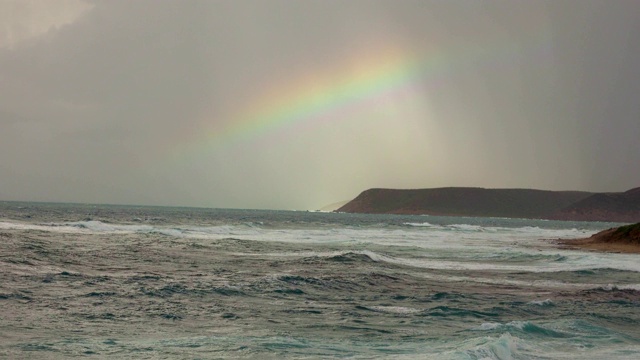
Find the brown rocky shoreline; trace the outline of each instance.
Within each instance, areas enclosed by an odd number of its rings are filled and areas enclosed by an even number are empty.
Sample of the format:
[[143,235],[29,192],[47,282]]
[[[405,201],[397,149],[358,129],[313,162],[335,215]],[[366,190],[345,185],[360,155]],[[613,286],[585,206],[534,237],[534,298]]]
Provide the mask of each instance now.
[[595,234],[588,238],[580,239],[558,240],[557,242],[562,248],[575,249],[584,249],[598,251],[621,253],[640,253],[640,223],[608,229]]

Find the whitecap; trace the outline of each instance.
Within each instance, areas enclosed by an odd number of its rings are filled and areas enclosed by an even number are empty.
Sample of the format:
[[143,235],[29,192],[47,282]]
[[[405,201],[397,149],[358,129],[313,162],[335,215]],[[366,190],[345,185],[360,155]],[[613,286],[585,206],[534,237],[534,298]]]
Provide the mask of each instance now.
[[381,312],[389,313],[404,314],[408,314],[420,312],[421,310],[413,308],[398,306],[371,306],[368,308]]
[[543,300],[534,300],[527,303],[530,305],[540,306],[544,307],[553,306],[554,304],[552,300],[550,299],[547,299]]
[[405,222],[404,225],[416,227],[442,227],[440,226],[434,225],[428,222],[418,223]]
[[493,322],[486,322],[488,323],[483,323],[479,326],[471,329],[471,330],[478,331],[484,331],[493,330],[498,328],[502,326],[502,324],[501,323]]
[[467,231],[483,231],[493,229],[497,229],[499,228],[485,227],[477,225],[463,224],[453,224],[448,226],[450,228],[458,230]]
[[493,338],[489,339],[483,344],[476,346],[474,349],[466,351],[467,355],[471,356],[471,358],[482,359],[489,359],[510,360],[516,357],[521,340],[519,338],[515,337],[508,333],[504,333],[497,339]]

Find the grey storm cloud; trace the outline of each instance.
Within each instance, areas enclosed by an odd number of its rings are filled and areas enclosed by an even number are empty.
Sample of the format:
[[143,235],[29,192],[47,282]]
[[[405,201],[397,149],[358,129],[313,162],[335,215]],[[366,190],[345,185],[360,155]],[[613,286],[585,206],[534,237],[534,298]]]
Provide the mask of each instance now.
[[[369,187],[411,188],[449,186],[518,187],[604,191],[619,191],[640,185],[640,71],[640,44],[632,38],[640,31],[640,7],[634,1],[537,1],[533,2],[353,1],[2,1],[0,7],[0,199],[261,208],[308,209],[351,198]],[[193,150],[183,150],[201,138],[215,137],[222,125],[242,121],[239,113],[304,79],[316,77],[319,83],[335,69],[363,66],[362,52],[373,58],[391,48],[438,59],[430,72],[412,82],[406,94],[389,96],[383,106],[354,113],[339,110],[322,114],[322,120],[286,124],[227,146],[196,145]]]

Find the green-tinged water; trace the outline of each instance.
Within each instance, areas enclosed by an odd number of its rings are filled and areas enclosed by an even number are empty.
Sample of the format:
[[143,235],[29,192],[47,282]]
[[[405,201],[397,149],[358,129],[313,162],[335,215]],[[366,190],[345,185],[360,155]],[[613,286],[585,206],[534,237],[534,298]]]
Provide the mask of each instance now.
[[125,358],[320,358],[469,359],[640,359],[640,263],[637,255],[595,253],[560,249],[549,239],[583,237],[616,224],[477,218],[335,214],[298,212],[19,203],[0,203],[0,307],[0,358],[66,358],[74,356]]

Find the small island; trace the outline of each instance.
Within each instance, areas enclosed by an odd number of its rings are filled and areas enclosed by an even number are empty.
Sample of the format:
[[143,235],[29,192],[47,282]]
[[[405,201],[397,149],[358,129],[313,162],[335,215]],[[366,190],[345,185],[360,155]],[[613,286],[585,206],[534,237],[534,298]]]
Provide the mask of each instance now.
[[563,248],[576,249],[584,249],[600,251],[623,253],[640,253],[640,223],[608,229],[595,234],[588,238],[583,239],[559,240],[558,242]]

